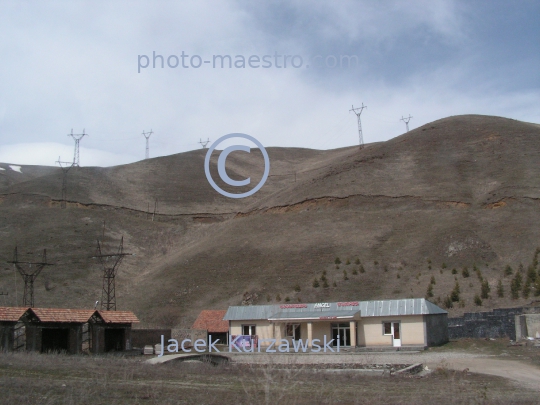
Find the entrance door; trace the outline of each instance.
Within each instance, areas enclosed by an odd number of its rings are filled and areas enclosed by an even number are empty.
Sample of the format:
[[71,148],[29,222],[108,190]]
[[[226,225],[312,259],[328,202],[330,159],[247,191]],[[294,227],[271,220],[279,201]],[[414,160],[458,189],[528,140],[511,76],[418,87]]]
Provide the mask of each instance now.
[[114,351],[124,351],[124,329],[114,329],[105,329],[105,352]]
[[337,346],[338,339],[340,347],[350,346],[350,323],[341,323],[339,324],[332,324],[332,332],[333,346]]
[[401,342],[400,323],[398,322],[392,322],[392,330],[393,346],[396,347],[401,347]]

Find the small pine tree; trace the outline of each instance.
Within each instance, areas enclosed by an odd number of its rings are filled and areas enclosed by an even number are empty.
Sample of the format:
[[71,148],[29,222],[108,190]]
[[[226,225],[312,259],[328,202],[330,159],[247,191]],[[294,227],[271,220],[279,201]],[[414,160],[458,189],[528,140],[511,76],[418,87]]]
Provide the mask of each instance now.
[[320,286],[319,281],[316,277],[313,282],[313,286],[314,288],[318,288]]
[[443,262],[441,267],[442,269],[446,269],[447,267],[446,263]]
[[530,280],[527,280],[524,285],[522,291],[522,297],[524,298],[528,298],[530,294],[531,290],[531,284]]
[[350,265],[350,261],[351,260],[347,259],[345,264],[348,265]]
[[474,298],[474,301],[475,305],[480,306],[482,305],[482,300],[478,294],[476,294]]
[[533,283],[536,281],[537,276],[536,271],[534,265],[530,265],[527,272],[527,280]]
[[504,273],[505,276],[509,276],[509,275],[513,274],[513,270],[511,266],[509,265],[508,264],[505,268]]
[[462,270],[462,275],[464,278],[468,278],[470,275],[467,267],[464,267]]
[[522,272],[524,271],[524,267],[522,263],[520,263],[518,267],[518,272]]
[[534,292],[534,296],[540,296],[540,277],[537,277],[537,279],[534,285],[535,290]]
[[364,269],[363,265],[360,265],[359,272],[361,273],[365,273],[365,269]]
[[519,297],[519,293],[521,290],[521,285],[522,281],[520,272],[517,272],[514,278],[512,279],[511,284],[511,295],[512,299],[518,299]]
[[497,294],[500,298],[504,297],[504,289],[501,278],[499,280],[497,286]]
[[431,276],[430,284],[434,284],[432,285],[436,284],[436,281],[434,276]]
[[459,283],[456,281],[454,288],[451,293],[450,296],[451,300],[454,302],[458,302],[460,298],[459,296],[460,294],[460,290]]
[[457,271],[454,267],[451,272],[453,275],[457,274]]
[[428,286],[426,294],[426,299],[430,298],[434,296],[433,291],[433,284],[430,283]]
[[326,271],[324,271],[320,278],[320,280],[324,282],[325,281],[327,280],[326,275]]
[[357,269],[355,268],[357,267],[354,267],[352,273],[353,275],[357,275],[358,273]]
[[361,264],[360,263],[360,262],[359,258],[356,258],[355,263],[357,265]]
[[323,282],[322,287],[326,289],[327,288],[329,288],[329,285],[327,279],[324,279]]
[[294,291],[296,292],[300,292],[301,290],[300,286],[298,285],[300,284],[296,284],[294,287]]
[[333,285],[333,287],[337,287],[337,284],[334,280]]
[[279,293],[276,295],[276,301],[281,301],[281,297]]
[[339,264],[341,264],[341,259],[340,261],[339,257],[336,257],[334,263],[338,265]]
[[285,298],[285,302],[290,302],[290,298],[288,296],[286,297]]
[[481,272],[481,270],[480,270],[475,266],[474,265],[474,270],[480,282],[484,281],[483,280],[483,276]]
[[481,298],[484,299],[488,299],[489,297],[490,287],[488,281],[485,279],[484,279],[481,284]]
[[348,278],[347,271],[345,270],[343,270],[343,278],[345,281],[349,279]]
[[453,308],[453,301],[450,296],[447,296],[444,301],[444,307],[448,309]]
[[337,263],[335,267],[337,269],[339,269],[340,267]]

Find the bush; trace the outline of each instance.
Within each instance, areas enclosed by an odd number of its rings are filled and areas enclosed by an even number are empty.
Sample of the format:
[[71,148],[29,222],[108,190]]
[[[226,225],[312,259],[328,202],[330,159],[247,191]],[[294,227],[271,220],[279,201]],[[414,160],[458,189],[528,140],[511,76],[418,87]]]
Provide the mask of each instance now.
[[540,277],[538,277],[534,285],[535,290],[534,295],[535,296],[540,296]]
[[360,261],[358,257],[355,261],[355,264],[358,265],[360,264]]
[[272,301],[271,300],[271,297],[268,293],[266,296],[267,303],[268,302]]
[[488,299],[489,297],[490,287],[488,281],[485,279],[484,279],[481,284],[481,298],[484,299]]
[[443,262],[441,267],[442,269],[446,269],[447,267],[446,263]]
[[459,283],[456,281],[454,288],[451,293],[450,296],[451,300],[454,302],[458,302],[459,300],[460,290]]
[[432,285],[436,284],[436,281],[434,276],[431,276],[430,284],[434,284]]
[[457,274],[457,271],[454,267],[451,272],[453,275]]
[[357,269],[355,268],[353,268],[352,274],[355,275],[359,274],[358,273]]
[[325,278],[323,281],[322,287],[326,289],[327,288],[329,288],[329,285],[327,280]]
[[351,260],[347,259],[345,264],[348,265],[350,265],[350,261]]
[[340,267],[337,263],[335,267],[337,269],[339,269]]
[[334,280],[333,285],[333,287],[337,287],[337,284]]
[[523,298],[528,298],[531,290],[531,284],[530,280],[527,280],[523,288],[522,293]]
[[527,280],[533,283],[536,281],[537,276],[536,271],[534,265],[530,265],[527,272]]
[[343,278],[345,281],[349,279],[348,278],[347,271],[345,270],[343,270]]
[[316,277],[313,282],[313,286],[314,288],[318,288],[320,286],[319,281]]
[[500,278],[497,285],[497,293],[498,297],[504,297],[504,290],[503,286],[502,281]]
[[474,298],[474,301],[475,305],[480,306],[482,305],[482,300],[478,294],[476,294]]
[[285,302],[290,302],[290,298],[288,296],[286,297],[285,298]]
[[277,294],[276,297],[276,301],[281,301],[281,297],[280,294]]
[[434,296],[433,291],[433,284],[430,283],[428,286],[426,294],[426,299],[430,298]]
[[365,273],[365,269],[364,269],[363,265],[360,265],[359,272],[361,273]]
[[375,267],[376,266],[378,265],[378,261],[376,259],[374,262]]
[[388,270],[387,266],[385,265],[384,267],[384,271],[387,272]]
[[334,263],[337,264],[341,264],[341,259],[340,261],[339,257],[336,257]]
[[298,285],[300,284],[296,284],[294,287],[294,291],[296,292],[300,292],[301,290],[300,286]]
[[521,290],[522,285],[522,280],[521,273],[517,272],[511,283],[511,295],[512,299],[518,299],[519,297],[519,293]]
[[326,275],[326,271],[324,271],[320,278],[320,280],[324,282],[325,281],[327,280]]
[[504,274],[506,276],[513,274],[513,270],[511,266],[509,265],[508,265],[505,267]]
[[444,301],[444,307],[448,309],[453,308],[453,302],[450,296],[447,296]]
[[470,275],[467,267],[464,267],[462,270],[462,275],[464,278],[468,278]]

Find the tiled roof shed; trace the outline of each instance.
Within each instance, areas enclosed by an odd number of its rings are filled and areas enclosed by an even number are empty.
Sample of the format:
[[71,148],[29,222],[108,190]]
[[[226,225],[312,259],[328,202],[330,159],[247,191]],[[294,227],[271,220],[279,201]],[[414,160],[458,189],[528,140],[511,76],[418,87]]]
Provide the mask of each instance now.
[[40,322],[69,323],[84,323],[88,322],[91,317],[94,314],[95,310],[75,309],[47,308],[30,308],[29,310],[33,312]]
[[225,333],[229,331],[229,322],[223,319],[227,311],[225,310],[202,310],[192,327],[192,329],[196,329],[207,330],[208,332],[221,333]]
[[0,307],[0,322],[18,322],[21,317],[28,309],[27,307]]
[[96,311],[105,323],[114,323],[125,324],[136,323],[140,322],[134,313],[130,311],[103,311],[99,310]]

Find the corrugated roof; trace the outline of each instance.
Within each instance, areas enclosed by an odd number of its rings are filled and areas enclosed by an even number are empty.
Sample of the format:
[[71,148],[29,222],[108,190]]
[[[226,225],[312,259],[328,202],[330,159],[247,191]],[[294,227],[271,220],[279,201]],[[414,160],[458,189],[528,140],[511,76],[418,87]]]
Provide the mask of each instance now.
[[[122,324],[131,323],[136,323],[140,322],[134,313],[130,311],[103,311],[100,310],[96,311],[106,323],[124,323]],[[94,313],[94,311],[91,312]]]
[[0,321],[11,322],[17,322],[20,318],[28,309],[28,307],[0,307]]
[[230,307],[224,317],[225,320],[247,320],[268,319],[274,314],[281,312],[292,312],[307,313],[315,311],[321,313],[332,311],[349,311],[353,309],[360,310],[360,317],[411,315],[443,314],[448,312],[423,298],[414,298],[412,299],[386,300],[358,301],[323,303],[295,304],[271,305],[235,306]]
[[47,308],[46,308],[31,308],[28,310],[32,311],[41,322],[51,322],[74,323],[86,323],[95,312],[94,310],[76,309]]
[[209,332],[215,332],[219,333],[228,332],[229,328],[228,321],[223,320],[224,317],[227,311],[225,310],[202,310],[192,327],[192,329],[199,329],[206,330]]

